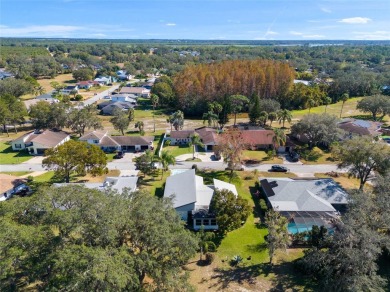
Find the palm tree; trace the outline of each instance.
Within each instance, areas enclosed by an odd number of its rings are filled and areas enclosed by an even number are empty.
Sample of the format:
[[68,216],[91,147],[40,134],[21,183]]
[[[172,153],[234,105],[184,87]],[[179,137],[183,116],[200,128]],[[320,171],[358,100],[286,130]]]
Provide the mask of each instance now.
[[159,103],[159,96],[155,94],[152,94],[150,98],[151,102],[152,102],[153,110],[155,110],[155,109]]
[[272,139],[274,144],[274,145],[283,146],[286,142],[286,136],[285,131],[279,128],[275,128],[274,130],[273,128],[274,134],[274,135]]
[[268,113],[265,111],[263,111],[260,113],[259,120],[262,124],[263,122],[263,126],[265,126],[268,119]]
[[244,107],[248,104],[249,104],[249,100],[246,96],[240,95],[233,95],[229,97],[230,101],[230,105],[231,109],[234,114],[234,127],[236,124],[236,114],[243,110]]
[[341,99],[342,103],[342,105],[340,113],[340,117],[341,119],[343,108],[345,103],[349,98],[349,94],[347,93],[343,93],[340,99]]
[[211,111],[207,111],[209,112],[203,114],[203,123],[208,122],[208,126],[211,127],[213,123],[215,127],[215,124],[218,120],[218,115]]
[[175,162],[175,157],[167,150],[163,150],[161,154],[160,161],[162,165],[162,174],[161,178],[162,180],[165,171],[168,170],[168,166],[170,165],[174,165],[176,161]]
[[204,145],[201,140],[200,136],[196,133],[195,133],[190,136],[190,140],[188,144],[190,146],[188,147],[193,147],[193,161],[195,158],[195,147],[197,146],[204,147]]
[[268,118],[270,121],[270,126],[272,126],[272,122],[276,120],[277,118],[277,113],[275,112],[271,112],[268,114]]
[[34,86],[33,90],[33,94],[36,96],[38,96],[43,94],[47,91],[41,86]]
[[139,121],[135,123],[135,128],[138,128],[141,135],[142,135],[144,127],[144,123],[143,121]]
[[285,128],[285,121],[288,121],[290,124],[292,120],[292,115],[290,111],[286,109],[278,111],[278,118],[279,124],[282,123],[282,128]]
[[330,103],[331,105],[332,99],[328,96],[324,98],[323,103],[325,106],[325,114],[327,110],[327,107]]

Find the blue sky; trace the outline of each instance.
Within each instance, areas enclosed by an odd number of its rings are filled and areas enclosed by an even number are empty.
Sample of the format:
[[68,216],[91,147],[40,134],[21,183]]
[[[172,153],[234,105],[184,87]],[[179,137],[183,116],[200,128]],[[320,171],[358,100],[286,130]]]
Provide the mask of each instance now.
[[152,0],[146,1],[118,0],[0,0],[0,37],[49,37],[72,38],[166,39],[200,39],[261,40],[319,40],[323,39],[362,40],[390,40],[390,0],[232,0],[228,1],[218,0]]

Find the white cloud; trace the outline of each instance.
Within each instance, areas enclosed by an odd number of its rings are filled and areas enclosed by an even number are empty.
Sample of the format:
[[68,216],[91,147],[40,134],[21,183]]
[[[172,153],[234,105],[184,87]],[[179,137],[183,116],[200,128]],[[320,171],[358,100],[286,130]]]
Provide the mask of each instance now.
[[77,26],[55,25],[44,25],[42,26],[36,25],[29,26],[16,28],[5,26],[1,27],[0,35],[3,36],[20,37],[31,36],[54,37],[68,36],[68,34],[73,32],[82,30],[84,28]]
[[107,35],[102,33],[101,33],[95,33],[90,35],[92,36],[90,37],[103,38],[107,37]]
[[176,23],[166,23],[166,26],[176,26]]
[[372,20],[371,19],[366,17],[353,17],[351,18],[345,18],[338,21],[338,22],[350,24],[365,24]]
[[332,11],[328,8],[324,7],[319,8],[322,10],[320,11],[323,11],[325,13],[332,13]]

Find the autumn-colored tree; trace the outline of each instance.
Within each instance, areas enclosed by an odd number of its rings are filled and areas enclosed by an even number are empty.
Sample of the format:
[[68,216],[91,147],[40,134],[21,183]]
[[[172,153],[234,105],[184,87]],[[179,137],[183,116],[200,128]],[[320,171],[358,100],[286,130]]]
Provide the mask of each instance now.
[[257,60],[232,60],[215,63],[187,66],[181,73],[176,75],[173,81],[178,101],[177,106],[182,109],[187,113],[196,114],[200,114],[205,111],[207,103],[215,101],[221,102],[225,96],[230,96],[236,94],[247,96],[251,96],[255,94],[264,98],[282,98],[286,96],[293,82],[294,76],[294,71],[289,64],[270,60],[255,59]]
[[231,128],[218,136],[218,145],[215,150],[222,154],[230,172],[230,182],[233,177],[234,169],[240,169],[242,164],[242,155],[243,151],[247,146],[241,131],[235,128]]

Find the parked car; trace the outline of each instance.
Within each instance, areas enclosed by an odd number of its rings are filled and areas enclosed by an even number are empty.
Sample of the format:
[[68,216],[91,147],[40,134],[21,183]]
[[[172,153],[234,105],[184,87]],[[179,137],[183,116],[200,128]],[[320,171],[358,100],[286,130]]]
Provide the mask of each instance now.
[[114,159],[120,159],[124,157],[124,152],[123,151],[119,151],[119,153],[118,151],[114,157]]
[[296,162],[299,161],[300,156],[299,155],[297,152],[291,152],[290,155],[292,162]]
[[288,172],[288,169],[286,167],[278,165],[272,165],[270,171],[273,172]]

